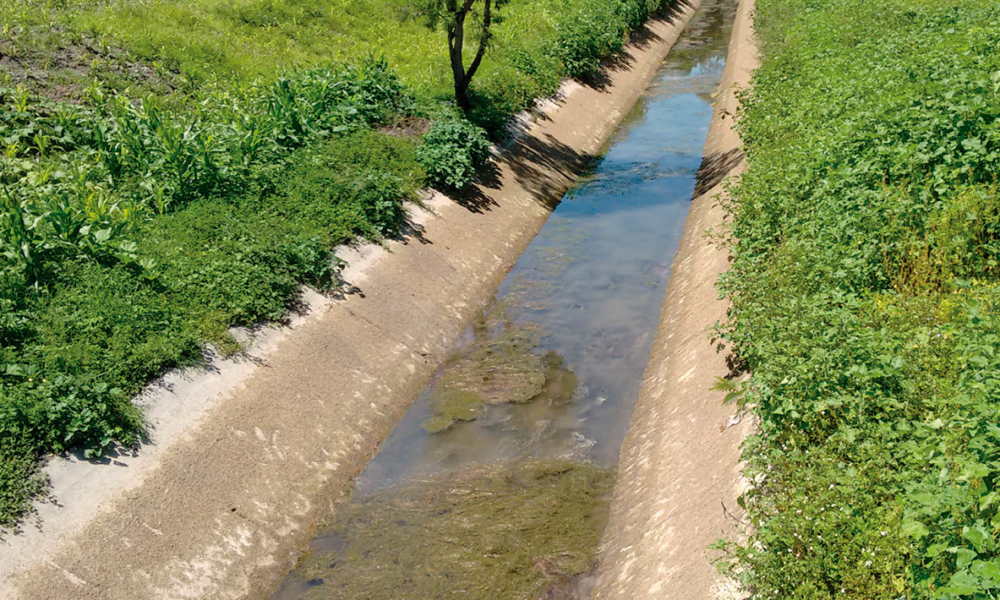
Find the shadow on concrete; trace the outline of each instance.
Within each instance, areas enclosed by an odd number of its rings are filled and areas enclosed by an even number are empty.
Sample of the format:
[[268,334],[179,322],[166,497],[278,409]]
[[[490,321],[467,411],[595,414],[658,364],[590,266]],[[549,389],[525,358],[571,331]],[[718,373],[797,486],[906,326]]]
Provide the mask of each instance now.
[[[474,213],[485,213],[499,204],[487,194],[485,190],[499,190],[502,186],[502,179],[499,165],[495,156],[479,169],[474,184],[468,186],[464,189],[450,192],[448,196],[461,206]],[[506,153],[499,155],[502,161]]]
[[625,51],[617,55],[602,60],[601,67],[597,74],[580,80],[581,83],[599,91],[606,92],[610,87],[613,73],[630,69],[635,64],[635,58],[629,48],[643,50],[654,44],[663,42],[662,38],[653,31],[650,25],[654,23],[674,24],[680,20],[685,12],[694,6],[690,0],[674,0],[655,14],[640,28],[630,35]]
[[531,135],[522,136],[500,160],[509,168],[517,182],[547,206],[553,208],[558,204],[562,196],[571,186],[577,177],[586,170],[595,157],[587,153],[581,153],[558,140],[549,133],[542,137]]
[[704,156],[697,172],[694,197],[703,195],[722,182],[729,174],[744,159],[744,154],[741,149],[735,148],[725,152],[717,152]]

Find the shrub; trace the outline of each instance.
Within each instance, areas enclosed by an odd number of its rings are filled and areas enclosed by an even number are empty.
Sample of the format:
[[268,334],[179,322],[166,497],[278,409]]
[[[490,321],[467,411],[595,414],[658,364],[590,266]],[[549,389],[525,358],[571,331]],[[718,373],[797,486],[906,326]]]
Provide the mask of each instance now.
[[490,155],[491,147],[485,131],[473,124],[460,118],[446,117],[436,121],[424,137],[422,144],[418,147],[416,157],[426,170],[428,183],[439,189],[463,189],[473,181],[477,171],[486,161]]
[[624,46],[624,36],[628,30],[626,15],[621,11],[619,2],[610,2],[602,0],[587,0],[582,6],[556,25],[554,38],[550,50],[552,54],[561,60],[568,75],[572,77],[587,78],[595,76],[599,71],[602,58],[618,53]]
[[338,219],[345,219],[352,224],[352,233],[378,237],[394,233],[403,219],[403,200],[410,199],[423,184],[424,170],[416,159],[413,141],[367,130],[344,137],[301,152],[295,159],[295,164],[275,201],[277,209],[290,218],[306,219],[323,228],[333,226]]

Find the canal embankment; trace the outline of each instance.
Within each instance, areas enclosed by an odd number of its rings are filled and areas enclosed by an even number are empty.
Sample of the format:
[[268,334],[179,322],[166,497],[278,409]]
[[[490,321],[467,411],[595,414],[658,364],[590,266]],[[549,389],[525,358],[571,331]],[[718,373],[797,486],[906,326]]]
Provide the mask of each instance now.
[[715,283],[728,266],[728,254],[706,231],[720,232],[725,226],[725,213],[721,205],[727,177],[738,175],[744,167],[740,139],[733,127],[738,105],[737,91],[746,87],[757,64],[751,20],[753,0],[740,1],[696,189],[679,250],[674,261],[659,328],[654,341],[640,394],[622,450],[618,477],[608,526],[602,542],[597,600],[684,599],[726,598],[731,588],[712,565],[711,543],[732,533],[739,510],[736,500],[741,487],[739,463],[740,445],[750,425],[735,414],[735,407],[723,403],[725,392],[711,390],[717,378],[729,375],[725,354],[710,341],[710,327],[726,320],[727,302],[720,299]]

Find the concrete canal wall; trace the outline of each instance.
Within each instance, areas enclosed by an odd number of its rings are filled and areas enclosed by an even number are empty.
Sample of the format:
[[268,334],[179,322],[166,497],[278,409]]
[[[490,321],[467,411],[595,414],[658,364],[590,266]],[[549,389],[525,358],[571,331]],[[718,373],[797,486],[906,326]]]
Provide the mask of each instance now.
[[708,546],[729,532],[739,511],[736,502],[740,487],[739,448],[749,424],[736,422],[734,407],[722,405],[724,393],[710,390],[716,378],[728,374],[724,353],[718,353],[709,339],[709,328],[726,318],[727,303],[719,298],[714,284],[728,266],[728,253],[703,235],[707,230],[724,228],[724,212],[719,204],[726,176],[737,175],[744,166],[739,137],[732,126],[738,104],[736,91],[746,86],[758,60],[752,37],[752,0],[741,0],[693,201],[678,254],[674,261],[659,327],[627,437],[623,443],[617,483],[608,526],[602,543],[596,598],[600,600],[703,600],[734,597],[732,586],[717,575]]

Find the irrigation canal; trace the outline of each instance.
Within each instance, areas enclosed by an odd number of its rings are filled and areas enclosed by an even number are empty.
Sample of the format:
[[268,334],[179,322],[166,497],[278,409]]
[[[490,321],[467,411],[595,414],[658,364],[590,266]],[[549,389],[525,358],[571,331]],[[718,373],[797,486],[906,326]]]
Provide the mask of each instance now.
[[581,183],[566,195],[446,363],[409,410],[358,479],[352,497],[323,529],[273,599],[450,598],[586,598],[621,446],[639,390],[669,276],[690,203],[712,113],[712,97],[722,73],[735,7],[733,0],[706,0],[646,91]]

